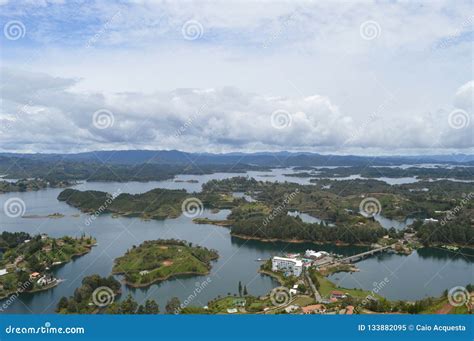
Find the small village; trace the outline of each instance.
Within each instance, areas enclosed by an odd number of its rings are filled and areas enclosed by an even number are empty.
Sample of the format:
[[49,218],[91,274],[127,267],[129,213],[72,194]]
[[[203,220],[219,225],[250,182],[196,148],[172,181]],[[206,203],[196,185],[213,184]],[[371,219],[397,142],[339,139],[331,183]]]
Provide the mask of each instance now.
[[69,261],[73,258],[88,252],[95,243],[93,238],[83,236],[76,238],[67,237],[61,238],[52,238],[44,233],[36,236],[31,236],[27,234],[20,236],[11,247],[3,249],[3,258],[0,264],[0,298],[9,296],[14,293],[43,291],[54,287],[59,284],[62,280],[55,277],[52,273],[52,268]]

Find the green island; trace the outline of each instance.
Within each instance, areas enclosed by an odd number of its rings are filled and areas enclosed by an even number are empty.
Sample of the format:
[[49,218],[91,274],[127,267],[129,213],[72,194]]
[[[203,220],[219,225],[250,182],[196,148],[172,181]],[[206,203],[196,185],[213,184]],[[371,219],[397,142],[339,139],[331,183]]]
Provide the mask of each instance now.
[[194,223],[199,224],[209,224],[219,226],[228,227],[232,226],[234,222],[230,220],[225,219],[223,220],[214,220],[207,218],[194,218],[193,221]]
[[231,194],[207,193],[189,194],[184,190],[172,190],[157,188],[144,193],[132,195],[133,194],[122,193],[115,197],[109,193],[98,191],[81,191],[73,189],[66,189],[58,195],[58,200],[63,201],[72,206],[77,208],[86,213],[101,214],[112,214],[116,216],[133,217],[138,217],[144,219],[155,219],[160,220],[168,218],[178,218],[182,213],[182,205],[186,199],[198,199],[202,201],[203,208],[207,207],[211,209],[226,209],[234,207],[245,200],[234,198]]
[[105,278],[98,275],[93,275],[82,278],[82,286],[75,289],[73,297],[62,297],[58,303],[55,311],[61,314],[90,314],[99,312],[101,308],[106,306],[114,301],[116,296],[120,295],[120,283],[112,276]]
[[[246,177],[237,177],[223,180],[212,180],[203,185],[203,196],[208,197],[226,196],[234,192],[249,192],[256,202],[248,202],[244,200],[235,201],[226,222],[200,219],[196,223],[206,223],[231,227],[232,235],[240,238],[267,241],[279,240],[293,242],[303,242],[370,245],[399,242],[398,248],[405,252],[412,247],[452,245],[467,247],[474,247],[474,230],[473,225],[474,207],[472,199],[474,191],[474,183],[458,183],[447,181],[422,182],[414,184],[390,185],[380,181],[372,180],[326,181],[320,186],[265,182]],[[411,217],[415,219],[414,223],[405,230],[385,229],[373,217],[360,214],[359,205],[365,198],[376,199],[380,204],[379,211],[386,217],[403,221]],[[320,219],[321,223],[311,223],[303,222],[300,217],[288,215],[288,211],[299,211]]]
[[57,238],[52,238],[44,234],[32,236],[24,232],[3,232],[0,236],[0,299],[5,298],[11,295],[26,292],[35,292],[49,289],[60,283],[60,280],[55,278],[50,271],[52,267],[69,262],[74,258],[88,253],[96,243],[95,239],[84,235],[78,238],[67,237]]
[[143,287],[148,286],[156,282],[165,280],[173,276],[186,275],[203,275],[208,274],[211,267],[211,261],[218,258],[217,251],[208,249],[200,246],[194,246],[190,243],[178,240],[154,240],[152,241],[146,241],[139,246],[135,246],[128,250],[125,255],[116,259],[113,269],[113,274],[123,274],[127,285],[134,287]]
[[[122,301],[117,300],[121,294],[120,288],[121,288],[120,282],[116,280],[113,276],[103,277],[96,274],[83,278],[81,286],[75,289],[73,296],[61,298],[56,307],[56,312],[60,314],[95,314],[99,313],[108,314],[156,314],[160,313],[159,307],[155,300],[148,299],[142,304],[138,304],[130,294]],[[166,313],[173,314],[180,309],[180,303],[177,298],[173,298],[166,304]]]
[[139,217],[143,219],[156,219],[175,218],[181,215],[181,206],[183,202],[187,197],[187,193],[183,190],[155,189],[142,194],[135,195],[123,193],[115,197],[108,193],[99,191],[82,191],[71,189],[66,189],[59,194],[58,200],[80,209],[82,212],[103,214],[108,213],[121,216],[130,217]]
[[[369,245],[399,242],[397,248],[402,252],[409,253],[411,249],[422,246],[447,246],[474,247],[473,209],[473,200],[466,200],[474,196],[474,183],[458,183],[445,180],[398,185],[389,185],[384,182],[375,180],[322,181],[311,185],[260,181],[247,177],[235,177],[221,180],[212,180],[204,184],[202,192],[189,194],[183,190],[154,189],[145,193],[133,195],[124,193],[114,197],[108,193],[96,191],[80,191],[68,188],[59,194],[58,199],[78,208],[84,212],[98,214],[110,214],[128,217],[139,217],[143,219],[155,219],[176,218],[182,214],[182,206],[186,199],[197,198],[202,202],[202,206],[212,210],[230,208],[231,212],[225,221],[199,217],[194,218],[195,223],[230,227],[233,236],[245,239],[257,239],[263,241],[277,241]],[[385,229],[373,217],[360,214],[360,205],[365,199],[379,202],[379,210],[384,217],[401,221],[412,218],[416,221],[405,230]],[[320,219],[321,223],[307,223],[297,216],[289,215],[289,211],[298,211]],[[232,195],[236,192],[248,193],[256,201],[250,202]]]
[[357,174],[365,178],[378,178],[382,173],[384,177],[392,178],[413,177],[421,179],[444,178],[467,179],[467,180],[472,178],[473,167],[453,167],[447,172],[445,167],[420,167],[412,166],[407,168],[391,167],[379,167],[375,166],[371,167],[361,166],[351,166],[349,167],[319,168],[307,167],[295,167],[295,170],[299,170],[302,172],[286,174],[284,176],[307,178],[311,178],[315,177],[320,178],[333,178],[346,177]]
[[0,178],[0,193],[18,192],[35,191],[47,188],[63,188],[71,186],[73,183],[69,181],[51,179],[53,180],[47,180],[39,178],[35,179],[21,179],[13,182],[2,180]]

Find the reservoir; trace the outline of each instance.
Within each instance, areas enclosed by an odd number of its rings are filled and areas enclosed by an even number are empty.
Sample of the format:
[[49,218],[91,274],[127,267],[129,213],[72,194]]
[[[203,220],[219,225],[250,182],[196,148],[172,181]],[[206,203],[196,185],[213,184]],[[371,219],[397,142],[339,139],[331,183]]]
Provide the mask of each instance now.
[[[134,289],[123,285],[120,300],[130,294],[140,303],[149,298],[157,301],[162,312],[169,298],[176,296],[183,302],[202,282],[207,281],[207,286],[192,300],[191,305],[204,306],[210,299],[238,292],[238,282],[241,281],[251,295],[264,295],[279,284],[271,278],[257,273],[261,263],[256,259],[265,259],[288,252],[303,252],[307,249],[328,251],[347,256],[365,251],[368,247],[284,243],[280,242],[267,243],[231,237],[229,228],[203,224],[194,224],[191,219],[183,215],[176,219],[168,219],[161,221],[146,221],[136,218],[114,218],[110,215],[102,215],[90,224],[86,224],[87,215],[57,199],[58,194],[64,189],[47,189],[33,192],[10,193],[0,195],[0,204],[13,197],[21,198],[26,204],[26,216],[34,216],[30,218],[10,218],[0,209],[0,226],[2,231],[24,231],[31,234],[46,233],[53,237],[91,235],[97,239],[98,244],[91,252],[53,270],[55,277],[65,280],[53,289],[32,294],[23,294],[2,313],[38,314],[53,313],[60,298],[72,295],[85,276],[96,274],[107,277],[111,272],[114,258],[124,255],[126,250],[147,240],[176,238],[217,250],[220,258],[212,264],[212,269],[209,275],[176,278],[144,288]],[[386,276],[390,281],[379,294],[390,299],[419,299],[429,296],[439,296],[446,289],[471,282],[474,274],[474,252],[464,249],[462,256],[447,250],[434,248],[422,248],[409,256],[386,253],[379,254],[357,263],[361,272],[349,273],[337,273],[330,276],[331,280],[345,287],[372,290],[375,283],[383,281]],[[198,184],[171,180],[141,183],[137,182],[120,183],[114,182],[85,182],[73,187],[82,190],[92,189],[112,193],[141,193],[157,187],[173,189],[183,188],[190,192],[200,191],[202,183],[209,180],[243,175],[231,173],[218,173],[206,175],[179,175],[175,180],[198,180]],[[259,180],[272,181],[288,181],[306,183],[307,179],[302,179],[283,176],[289,169],[280,169],[269,172],[250,172],[246,174]],[[206,209],[201,216],[216,219],[224,219],[230,211],[224,210],[214,214]],[[57,212],[63,214],[65,218],[53,219],[41,217]]]

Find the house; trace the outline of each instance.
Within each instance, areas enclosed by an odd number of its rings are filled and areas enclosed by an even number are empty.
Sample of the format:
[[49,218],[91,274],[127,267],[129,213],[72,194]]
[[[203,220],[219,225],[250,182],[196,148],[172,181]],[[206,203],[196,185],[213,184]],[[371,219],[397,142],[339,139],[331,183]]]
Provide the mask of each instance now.
[[335,291],[331,291],[331,299],[341,299],[346,298],[346,296],[342,291],[334,290]]
[[144,271],[140,271],[139,273],[142,277],[143,276],[149,273],[149,271],[147,270],[142,270]]
[[346,311],[345,314],[352,315],[354,311],[354,306],[349,305],[349,306],[346,307]]
[[56,280],[55,278],[50,275],[44,275],[46,276],[42,276],[37,282],[38,285],[45,286],[55,282]]
[[227,308],[227,313],[232,314],[234,314],[238,312],[239,311],[235,308],[229,308],[228,310]]
[[289,275],[300,276],[302,272],[303,264],[301,260],[294,259],[290,258],[280,257],[273,257],[272,260],[272,271],[281,271],[285,272],[285,275]]
[[324,257],[329,256],[329,253],[324,251],[319,251],[317,252],[309,249],[305,251],[305,256],[309,258],[319,259]]
[[40,276],[40,273],[38,272],[34,272],[30,274],[30,279],[35,279]]
[[284,309],[286,313],[291,313],[296,311],[301,308],[297,305],[291,305],[289,306]]
[[45,245],[44,247],[43,245],[42,251],[46,252],[50,252],[52,251],[52,247],[49,245]]
[[326,308],[324,305],[320,304],[314,304],[316,305],[311,305],[303,307],[302,308],[303,314],[322,314],[326,312]]
[[[292,289],[289,290],[290,294],[295,295],[299,293],[298,286],[299,288],[299,284],[294,284],[292,288]],[[298,282],[302,283],[301,281]]]
[[426,218],[428,219],[424,219],[423,224],[434,223],[438,223],[439,221],[438,219],[430,218]]
[[4,269],[0,269],[0,276],[6,275],[8,272],[6,268]]

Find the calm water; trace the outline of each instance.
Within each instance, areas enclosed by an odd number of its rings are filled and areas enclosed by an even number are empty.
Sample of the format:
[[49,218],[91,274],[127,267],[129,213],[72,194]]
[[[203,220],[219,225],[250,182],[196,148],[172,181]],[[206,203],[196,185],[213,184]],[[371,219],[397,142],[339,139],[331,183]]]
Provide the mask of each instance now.
[[[113,259],[124,254],[127,249],[146,240],[162,238],[179,238],[219,251],[220,258],[214,262],[209,276],[197,276],[174,279],[142,289],[129,289],[124,286],[121,300],[130,292],[139,303],[148,298],[156,299],[163,311],[166,302],[175,295],[183,301],[194,292],[197,285],[209,278],[211,283],[192,301],[192,305],[206,305],[209,300],[228,293],[236,293],[239,280],[248,287],[249,294],[263,295],[279,284],[270,278],[257,273],[260,263],[257,259],[266,259],[284,252],[302,252],[309,248],[316,250],[324,250],[346,255],[356,254],[367,249],[363,247],[340,247],[329,245],[270,243],[240,240],[230,236],[229,229],[217,226],[193,224],[190,218],[182,216],[177,219],[169,219],[162,221],[143,221],[137,218],[113,218],[109,215],[101,216],[88,227],[85,223],[87,216],[55,198],[63,189],[47,189],[35,192],[4,194],[0,196],[0,204],[13,197],[20,197],[26,204],[25,215],[44,216],[57,212],[64,214],[64,218],[59,219],[37,218],[9,218],[0,210],[0,230],[13,231],[25,231],[32,234],[46,233],[54,237],[69,236],[79,236],[84,232],[95,237],[99,243],[90,253],[54,270],[56,277],[66,280],[53,289],[40,293],[23,295],[10,306],[6,313],[52,313],[61,297],[71,295],[80,284],[83,277],[92,274],[109,275],[113,265]],[[395,299],[410,299],[441,294],[444,289],[472,282],[474,259],[456,256],[447,250],[424,249],[408,257],[385,254],[357,263],[362,271],[351,275],[339,274],[332,276],[346,286],[372,289],[373,282],[382,280],[387,273],[393,285],[387,286],[387,297]],[[89,189],[102,190],[111,193],[123,192],[140,193],[157,187],[170,188],[183,188],[190,192],[199,191],[202,184],[209,179],[230,177],[243,174],[218,173],[211,175],[191,176],[178,176],[180,180],[197,179],[199,184],[169,181],[116,183],[83,183],[74,187],[83,190]],[[264,180],[286,181],[283,174],[289,171],[281,169],[270,172],[251,172],[251,176]],[[215,214],[205,211],[202,215],[216,219],[225,218],[229,211],[223,210]]]
[[392,226],[393,227],[398,230],[404,229],[405,228],[409,225],[411,225],[414,221],[414,219],[410,218],[408,218],[404,221],[400,221],[392,219],[390,219],[378,214],[374,216],[374,219],[379,222],[381,226],[389,230]]
[[424,248],[414,252],[408,256],[389,253],[383,253],[356,263],[360,271],[352,273],[338,273],[331,275],[329,279],[346,288],[363,288],[369,290],[373,289],[387,277],[388,282],[379,293],[386,298],[396,300],[400,299],[415,300],[430,296],[439,296],[443,290],[456,286],[464,286],[474,281],[474,250],[470,249],[460,250],[464,253],[469,255],[459,255],[453,252],[436,248]]

